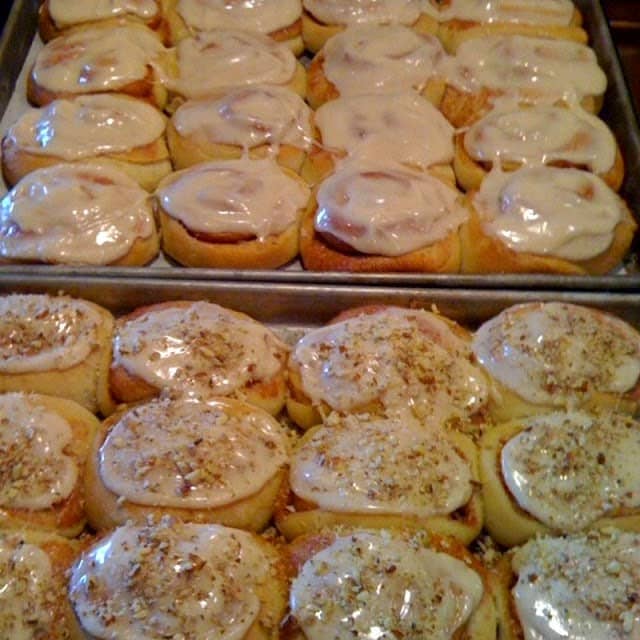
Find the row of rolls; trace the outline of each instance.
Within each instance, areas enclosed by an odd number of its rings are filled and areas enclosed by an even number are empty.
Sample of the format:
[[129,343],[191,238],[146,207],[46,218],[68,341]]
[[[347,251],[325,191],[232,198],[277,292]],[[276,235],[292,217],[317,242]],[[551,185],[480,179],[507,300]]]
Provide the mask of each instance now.
[[504,2],[388,0],[384,2],[267,2],[236,3],[154,0],[98,11],[98,2],[78,8],[68,0],[46,0],[40,10],[40,46],[25,79],[28,107],[9,124],[2,141],[2,169],[9,191],[0,202],[0,258],[3,262],[140,266],[162,257],[175,266],[269,270],[298,265],[311,271],[451,273],[547,273],[599,275],[624,270],[637,226],[635,215],[619,192],[625,176],[624,161],[615,135],[598,115],[607,86],[606,76],[589,44],[581,13],[570,0]]
[[319,327],[272,327],[208,300],[172,300],[139,307],[116,317],[102,305],[60,294],[11,294],[0,297],[0,583],[0,629],[4,638],[99,638],[297,638],[455,638],[634,638],[639,629],[640,516],[639,332],[634,326],[604,310],[566,302],[522,303],[507,308],[474,327],[466,327],[432,309],[380,305],[349,308]]

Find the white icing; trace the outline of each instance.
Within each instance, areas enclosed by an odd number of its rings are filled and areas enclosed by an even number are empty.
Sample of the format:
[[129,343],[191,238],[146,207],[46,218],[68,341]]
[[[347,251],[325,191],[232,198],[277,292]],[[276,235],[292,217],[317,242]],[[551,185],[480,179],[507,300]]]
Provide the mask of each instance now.
[[268,34],[291,25],[301,18],[302,6],[300,0],[244,0],[240,2],[225,0],[177,0],[176,10],[188,26],[195,30],[207,31],[218,28],[231,29],[241,29]]
[[295,93],[283,87],[255,85],[233,89],[221,97],[208,98],[188,101],[179,107],[173,116],[173,124],[180,135],[193,138],[206,144],[224,144],[235,145],[250,149],[263,144],[276,145],[287,144],[303,149],[309,149],[313,137],[310,123],[311,111],[302,98]]
[[52,296],[37,294],[13,294],[0,297],[0,372],[11,374],[67,369],[83,361],[97,347],[98,329],[103,323],[102,317],[96,309],[83,301],[61,296]]
[[569,638],[596,640],[632,640],[640,630],[640,605],[637,594],[640,575],[640,536],[636,533],[627,533],[610,529],[604,532],[591,532],[586,535],[563,538],[544,538],[530,542],[515,553],[514,566],[519,577],[513,592],[516,607],[523,629],[525,640],[559,640]]
[[78,477],[78,470],[75,460],[64,451],[72,439],[72,430],[68,422],[58,414],[45,408],[36,401],[32,401],[28,395],[9,393],[0,396],[0,465],[3,470],[0,474],[0,504],[3,508],[37,510],[49,509],[69,496],[75,487]]
[[367,25],[350,27],[329,39],[323,49],[323,68],[325,76],[338,90],[341,96],[389,92],[400,92],[413,89],[422,90],[429,80],[434,77],[438,62],[444,54],[442,46],[435,36],[420,34],[403,25]]
[[50,91],[85,94],[102,91],[115,91],[133,82],[145,79],[149,73],[150,68],[158,68],[165,49],[156,34],[142,25],[124,24],[108,28],[90,27],[71,31],[50,41],[38,52],[32,72],[33,79],[42,87]]
[[537,305],[517,305],[507,309],[482,325],[475,334],[472,347],[479,361],[496,379],[528,401],[551,406],[572,405],[588,397],[595,391],[623,394],[634,387],[640,376],[640,337],[632,327],[619,319],[585,307],[564,303],[551,302]]
[[456,55],[442,60],[439,71],[451,85],[462,91],[475,92],[486,89],[508,93],[524,93],[529,97],[550,97],[554,99],[577,100],[587,96],[604,94],[607,84],[606,74],[599,66],[594,51],[585,45],[566,40],[538,38],[515,35],[505,36],[498,35],[471,39],[461,43],[457,50]]
[[291,462],[290,485],[295,495],[316,505],[321,509],[336,512],[397,514],[424,518],[436,515],[447,515],[466,504],[472,495],[472,479],[469,463],[440,430],[426,428],[422,421],[405,417],[401,419],[375,419],[364,417],[350,416],[315,429],[294,452]]
[[452,637],[456,630],[464,625],[479,603],[483,592],[482,582],[478,574],[456,558],[393,537],[387,532],[374,533],[360,532],[351,536],[339,537],[328,547],[320,551],[305,563],[292,585],[290,598],[292,613],[309,640],[346,640],[354,638],[391,638],[444,640]]
[[572,0],[448,0],[444,8],[436,8],[430,0],[425,0],[425,12],[437,18],[442,22],[450,20],[459,20],[490,24],[500,22],[523,24],[568,26],[573,19],[575,8]]
[[71,264],[75,263],[101,265],[112,263],[126,254],[137,239],[150,237],[155,228],[154,217],[149,196],[137,183],[119,171],[105,167],[60,164],[52,167],[34,171],[21,180],[0,202],[0,255],[5,258]]
[[304,9],[319,22],[330,25],[338,24],[343,25],[349,25],[373,23],[378,24],[397,24],[410,25],[416,22],[420,16],[422,0],[303,0]]
[[381,158],[423,168],[436,164],[450,163],[453,158],[453,128],[439,110],[414,92],[342,97],[328,102],[319,107],[315,114],[315,123],[320,132],[323,147],[347,152],[351,156],[372,161]]
[[284,231],[298,220],[309,199],[310,189],[299,180],[284,173],[274,159],[251,160],[246,157],[240,160],[216,161],[200,164],[172,175],[158,188],[157,195],[163,209],[172,217],[184,223],[188,230],[205,233],[238,233],[250,235],[261,240]]
[[377,163],[356,162],[348,165],[343,164],[330,176],[322,182],[317,194],[317,210],[315,220],[315,230],[330,233],[361,253],[391,256],[401,255],[427,247],[445,238],[459,227],[468,217],[468,209],[461,204],[459,192],[431,175],[401,166]]
[[288,349],[267,328],[252,320],[241,317],[213,303],[195,302],[185,307],[170,307],[154,309],[120,325],[114,340],[114,363],[123,366],[132,374],[158,387],[184,388],[216,395],[229,395],[251,383],[273,379],[282,368]]
[[146,20],[150,20],[159,15],[160,8],[157,0],[84,0],[80,2],[73,0],[48,0],[48,10],[52,19],[59,28],[97,20],[131,15]]
[[392,307],[373,314],[361,315],[311,331],[298,342],[292,353],[293,362],[299,367],[303,389],[314,403],[324,402],[336,410],[349,411],[373,402],[379,402],[388,409],[401,409],[408,406],[421,417],[428,416],[445,419],[452,415],[469,415],[485,405],[488,394],[487,384],[478,368],[470,362],[470,346],[454,333],[444,321],[429,312]]
[[39,637],[46,637],[55,622],[53,618],[51,598],[62,598],[63,594],[54,590],[51,561],[47,555],[40,547],[4,535],[0,540],[0,633],[3,638],[14,640],[32,640]]
[[119,153],[150,144],[163,136],[165,129],[165,119],[159,111],[147,103],[123,95],[111,94],[79,96],[74,100],[57,100],[44,107],[28,109],[9,129],[6,135],[28,153],[52,156],[69,161],[73,161],[98,155]]
[[158,640],[169,637],[200,638],[204,640],[241,640],[259,616],[261,603],[256,593],[256,586],[263,584],[272,576],[270,560],[248,533],[213,525],[181,524],[177,522],[164,521],[157,525],[118,527],[82,556],[73,568],[70,580],[70,598],[83,630],[95,637],[103,639],[118,637],[133,640]]
[[577,107],[566,108],[550,105],[538,105],[525,108],[495,109],[471,126],[464,136],[464,149],[475,161],[496,163],[513,162],[528,164],[551,164],[560,162],[586,168],[597,173],[605,173],[613,166],[616,155],[616,143],[613,134],[602,120]]
[[485,232],[498,238],[510,248],[518,252],[546,255],[576,261],[597,257],[612,244],[616,227],[624,217],[623,203],[616,193],[594,174],[576,169],[539,166],[504,173],[495,169],[485,178],[473,199],[473,204],[480,216]]
[[276,42],[265,35],[239,30],[217,29],[199,33],[195,36],[182,39],[176,47],[178,72],[177,77],[167,80],[168,86],[187,98],[196,98],[214,94],[220,95],[233,87],[257,84],[287,85],[295,75],[297,62],[295,56],[287,44]]
[[155,506],[186,508],[215,508],[241,500],[257,493],[288,460],[286,434],[277,421],[265,412],[224,401],[197,402],[158,400],[140,406],[125,413],[112,428],[100,449],[100,475],[107,489],[134,503]]
[[626,415],[610,413],[596,416],[580,412],[547,414],[527,421],[525,429],[506,443],[501,452],[501,467],[505,484],[520,506],[538,520],[559,532],[573,532],[582,530],[601,517],[626,509],[637,509],[640,505],[640,468],[637,463],[640,458],[640,425]]

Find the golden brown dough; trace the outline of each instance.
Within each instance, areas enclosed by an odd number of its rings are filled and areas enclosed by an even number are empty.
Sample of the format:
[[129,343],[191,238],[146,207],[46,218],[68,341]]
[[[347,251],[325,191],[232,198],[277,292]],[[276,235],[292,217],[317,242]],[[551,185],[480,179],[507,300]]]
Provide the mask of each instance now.
[[0,488],[0,526],[9,529],[30,529],[55,533],[68,537],[74,537],[82,531],[86,522],[83,474],[91,440],[99,424],[95,416],[76,403],[66,399],[37,394],[8,393],[0,395],[1,439],[3,443],[1,460],[4,471]]

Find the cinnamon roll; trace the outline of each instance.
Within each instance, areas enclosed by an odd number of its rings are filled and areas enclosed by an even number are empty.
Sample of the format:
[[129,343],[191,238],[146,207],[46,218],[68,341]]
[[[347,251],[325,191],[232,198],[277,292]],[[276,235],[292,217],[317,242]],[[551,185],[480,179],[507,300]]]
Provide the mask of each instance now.
[[495,169],[485,178],[478,191],[469,196],[473,209],[470,218],[460,229],[462,249],[462,273],[516,273],[606,274],[621,266],[630,248],[637,225],[626,203],[596,175],[576,169],[539,166],[522,168],[510,173]]
[[163,108],[166,102],[167,95],[163,82],[170,60],[170,52],[164,47],[158,34],[142,24],[132,23],[112,24],[108,22],[72,30],[48,42],[36,55],[35,60],[27,78],[27,97],[33,105],[42,106],[58,99],[98,93],[123,93],[142,99],[159,108]]
[[491,407],[497,421],[504,421],[554,410],[594,407],[606,407],[637,411],[638,383],[640,376],[640,335],[631,325],[616,317],[593,308],[560,302],[525,303],[508,308],[480,326],[473,337],[472,349],[477,360],[499,386],[500,404]]
[[216,523],[261,532],[269,523],[286,478],[288,458],[288,434],[279,422],[264,410],[237,400],[221,399],[199,402],[186,399],[165,397],[117,411],[104,422],[93,442],[85,476],[88,520],[94,530],[103,531],[130,521],[144,523],[148,516],[169,514],[184,522]]
[[77,97],[73,100],[57,100],[44,107],[28,109],[8,130],[2,140],[2,167],[5,180],[11,187],[31,171],[65,162],[91,162],[112,166],[124,172],[148,190],[152,190],[164,176],[170,173],[172,169],[165,137],[166,119],[160,111],[142,101],[122,95],[97,94]]
[[284,405],[286,388],[285,377],[285,364],[288,348],[266,327],[243,314],[206,302],[173,301],[140,308],[117,319],[110,379],[112,392],[115,398],[122,402],[133,402],[157,396],[165,387],[199,399],[224,396],[245,401],[260,407],[275,415]]
[[116,169],[106,166],[63,163],[31,172],[0,200],[0,262],[87,265],[141,266],[153,260],[159,252],[159,237],[149,194],[125,174]]
[[340,415],[333,413],[324,423],[307,431],[296,445],[292,454],[289,478],[290,492],[287,503],[276,511],[275,520],[277,527],[288,539],[340,525],[374,528],[408,528],[448,535],[468,545],[479,534],[483,520],[482,501],[478,484],[477,448],[468,436],[455,432],[446,432],[413,417],[376,418],[370,415]]
[[108,372],[111,359],[111,343],[114,318],[108,310],[91,302],[62,295],[52,296],[45,294],[11,294],[0,297],[0,392],[13,391],[32,392],[72,399],[93,413],[100,412],[107,416],[114,408],[108,387]]
[[253,160],[243,159],[202,163],[172,174],[162,181],[156,192],[162,232],[162,246],[165,253],[183,266],[235,269],[273,269],[287,264],[298,255],[300,221],[309,204],[310,195],[308,186],[297,174],[280,166],[271,158]]
[[167,129],[167,139],[174,167],[179,170],[204,161],[239,158],[246,154],[252,157],[274,156],[281,165],[299,173],[312,143],[311,110],[299,95],[283,87],[264,85],[254,85],[232,89],[221,97],[190,100],[182,104],[171,117]]
[[70,537],[78,535],[86,524],[84,483],[83,474],[91,441],[99,423],[94,415],[74,401],[45,395],[13,392],[0,394],[0,457],[3,471],[0,477],[0,526],[5,528],[47,531]]
[[374,25],[353,26],[331,38],[313,58],[308,68],[307,100],[314,110],[324,103],[341,96],[388,93],[415,90],[438,106],[444,89],[444,82],[438,72],[439,61],[446,54],[436,36],[418,33],[402,25]]

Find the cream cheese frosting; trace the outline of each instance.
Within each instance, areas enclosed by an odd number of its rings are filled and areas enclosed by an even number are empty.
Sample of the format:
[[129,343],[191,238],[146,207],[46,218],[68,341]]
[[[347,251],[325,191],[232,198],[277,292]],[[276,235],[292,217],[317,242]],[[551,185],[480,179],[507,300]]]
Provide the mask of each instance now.
[[40,86],[50,91],[83,94],[117,90],[133,82],[146,79],[151,68],[159,74],[165,50],[159,38],[153,31],[142,25],[132,24],[122,24],[105,28],[92,26],[72,31],[50,41],[37,53],[31,76]]
[[515,553],[513,564],[519,580],[513,590],[515,605],[523,630],[525,640],[558,640],[566,638],[588,638],[592,640],[622,640],[634,638],[640,629],[640,604],[638,600],[638,582],[640,574],[640,536],[636,533],[624,532],[611,528],[604,531],[591,531],[587,534],[562,538],[543,538],[529,542]]
[[192,231],[203,233],[237,233],[249,235],[261,240],[284,231],[299,220],[302,211],[308,203],[310,191],[306,184],[284,172],[273,158],[254,160],[244,157],[238,160],[206,162],[173,174],[158,187],[157,196],[164,211],[172,217],[182,222]]
[[77,97],[73,100],[55,100],[45,107],[28,109],[9,129],[6,135],[29,154],[54,156],[70,162],[98,155],[116,154],[153,143],[164,135],[166,123],[165,119],[159,111],[147,103],[127,96],[114,94],[97,94]]
[[299,370],[304,391],[315,405],[324,402],[335,410],[350,411],[378,401],[388,410],[402,410],[408,407],[418,415],[444,419],[452,415],[467,416],[484,407],[489,393],[486,381],[477,366],[471,362],[470,345],[455,334],[445,322],[430,312],[391,307],[372,314],[361,315],[311,331],[298,341],[292,352],[292,361]]
[[353,415],[341,418],[332,414],[325,425],[313,430],[294,451],[291,462],[290,484],[294,494],[324,510],[337,512],[397,514],[423,518],[451,513],[468,502],[472,493],[472,480],[470,462],[460,454],[448,437],[438,429],[426,429],[423,422],[412,418],[392,419]]
[[155,231],[154,216],[149,195],[134,181],[117,170],[102,166],[71,164],[62,164],[29,173],[0,201],[0,256],[14,260],[32,260],[57,263],[103,265],[113,263],[128,253],[136,240],[149,238]]
[[286,144],[303,149],[310,148],[313,138],[311,126],[311,110],[300,96],[288,89],[276,86],[254,85],[232,89],[222,97],[206,98],[188,101],[182,104],[174,114],[172,121],[179,134],[207,144],[226,144],[239,146],[249,149],[265,144],[276,146]]
[[398,165],[368,162],[357,159],[349,163],[341,163],[335,172],[322,182],[317,192],[317,207],[314,225],[317,232],[330,234],[362,253],[375,255],[398,256],[427,247],[449,236],[468,218],[468,211],[463,205],[458,191],[429,174]]
[[478,360],[497,380],[529,402],[551,406],[573,406],[588,398],[595,392],[622,394],[631,390],[637,383],[640,376],[640,337],[634,329],[622,320],[587,307],[560,302],[514,305],[481,325],[474,335],[472,349]]
[[109,490],[131,502],[144,505],[203,509],[224,506],[255,494],[288,462],[287,436],[278,422],[266,412],[239,403],[220,400],[203,402],[160,399],[139,406],[125,413],[111,428],[99,451],[99,468],[102,481]]
[[268,34],[291,25],[301,18],[302,8],[300,0],[244,0],[240,2],[229,2],[229,0],[178,0],[176,6],[177,12],[191,29],[202,31],[206,31],[219,28],[228,29],[240,29]]
[[48,0],[48,10],[51,17],[57,26],[61,28],[92,21],[123,16],[133,16],[149,21],[160,14],[160,8],[158,0],[83,0],[83,2],[76,2],[72,0]]
[[291,49],[284,43],[279,43],[265,35],[237,29],[214,29],[207,31],[198,32],[195,36],[182,39],[176,46],[177,64],[177,75],[166,80],[167,86],[184,97],[189,99],[224,93],[233,87],[257,84],[269,84],[285,86],[292,80],[296,71],[297,61]]
[[580,412],[564,412],[547,414],[526,420],[525,429],[505,443],[501,453],[502,478],[520,507],[554,530],[560,532],[576,532],[582,530],[600,518],[640,507],[640,470],[636,462],[640,457],[640,425],[628,415],[610,412],[597,415]]
[[329,39],[323,48],[323,68],[325,76],[338,90],[341,96],[391,92],[399,92],[413,89],[421,91],[436,74],[437,66],[444,53],[442,46],[435,36],[420,34],[402,25],[374,25],[354,26],[339,33]]
[[471,39],[460,44],[455,55],[442,59],[438,69],[451,85],[462,91],[474,93],[484,89],[502,92],[511,95],[524,94],[531,98],[578,101],[586,96],[598,96],[603,94],[607,85],[606,75],[599,65],[594,50],[585,45],[567,40],[539,38],[516,35],[497,35]]
[[617,225],[624,219],[624,204],[617,194],[596,175],[578,169],[537,166],[504,173],[497,168],[487,175],[473,199],[473,204],[481,219],[485,232],[498,238],[514,251],[553,256],[574,261],[586,260],[602,253],[611,245]]
[[69,591],[71,601],[82,628],[96,638],[124,637],[134,640],[157,640],[180,635],[193,638],[236,640],[242,639],[259,615],[261,605],[255,585],[264,584],[273,574],[272,560],[247,532],[214,525],[184,524],[163,519],[160,523],[137,526],[129,525],[117,528],[81,556],[71,572]]
[[603,121],[577,106],[563,107],[551,105],[533,105],[525,108],[498,107],[476,122],[464,134],[464,149],[475,161],[494,163],[514,162],[531,165],[538,164],[569,163],[575,167],[586,168],[596,173],[605,173],[613,166],[616,155],[616,141],[611,131]]
[[32,640],[42,634],[50,633],[54,622],[52,611],[51,599],[63,596],[55,589],[51,562],[46,552],[36,545],[28,543],[16,536],[5,535],[0,538],[0,597],[0,636],[14,640]]
[[371,23],[378,24],[397,24],[410,25],[416,22],[422,13],[422,0],[303,0],[304,9],[318,21],[325,24],[338,24],[348,26]]
[[314,120],[320,133],[323,148],[346,152],[352,157],[370,161],[382,158],[421,168],[425,168],[435,164],[447,164],[453,160],[453,128],[442,114],[430,102],[413,92],[341,97],[321,105],[315,113]]
[[482,581],[476,572],[456,558],[392,536],[388,531],[378,532],[358,532],[348,536],[337,537],[331,545],[318,552],[304,564],[292,584],[290,601],[292,613],[309,640],[400,637],[410,640],[429,638],[440,640],[452,638],[454,633],[465,624],[480,601],[483,593]]
[[0,297],[0,372],[11,374],[67,369],[83,361],[98,346],[98,331],[103,322],[102,317],[96,308],[86,302],[64,296],[50,296],[43,294],[12,294]]
[[0,506],[13,509],[45,510],[52,507],[68,497],[75,488],[78,477],[78,468],[75,459],[64,451],[72,441],[72,429],[68,422],[58,414],[47,409],[27,395],[16,393],[0,395],[0,458],[2,471],[0,475]]
[[195,302],[185,306],[170,306],[149,311],[120,325],[114,339],[114,364],[124,367],[131,373],[158,387],[180,388],[202,394],[230,395],[252,382],[270,380],[281,371],[288,348],[267,328],[252,320],[240,316],[212,303]]

